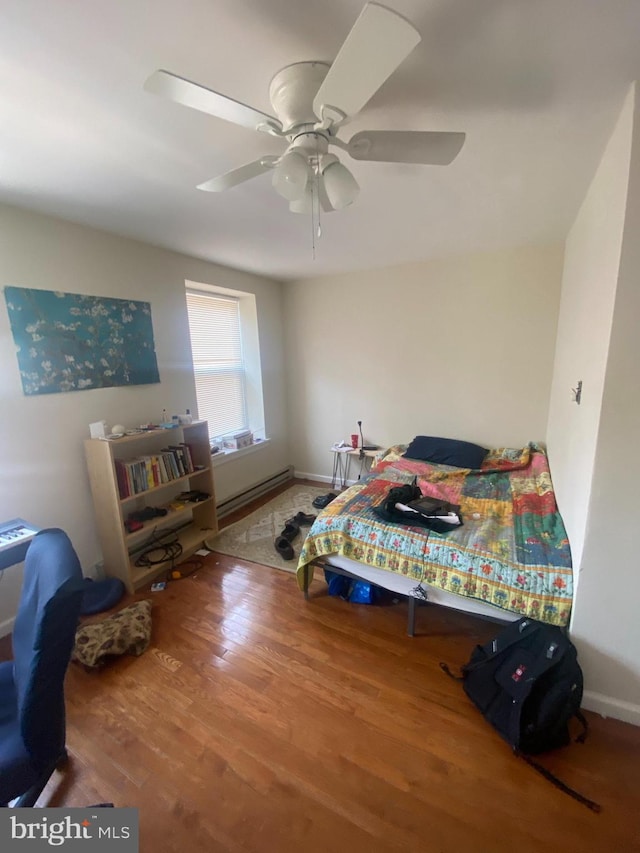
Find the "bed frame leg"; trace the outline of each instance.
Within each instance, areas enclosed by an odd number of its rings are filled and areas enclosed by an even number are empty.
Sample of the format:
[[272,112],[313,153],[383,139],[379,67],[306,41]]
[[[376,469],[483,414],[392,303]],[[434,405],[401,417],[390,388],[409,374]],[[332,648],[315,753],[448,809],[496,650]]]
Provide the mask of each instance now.
[[416,598],[411,595],[408,598],[408,619],[407,630],[408,636],[413,637],[415,636],[415,626],[416,604]]

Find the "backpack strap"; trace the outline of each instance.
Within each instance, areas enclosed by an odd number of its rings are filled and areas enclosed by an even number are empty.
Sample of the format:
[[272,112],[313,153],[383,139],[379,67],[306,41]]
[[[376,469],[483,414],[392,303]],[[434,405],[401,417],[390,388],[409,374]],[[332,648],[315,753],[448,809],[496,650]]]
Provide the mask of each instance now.
[[597,813],[601,812],[601,806],[597,803],[587,798],[569,786],[544,767],[526,755],[514,749],[515,754],[523,760],[558,788],[591,810]]
[[574,711],[574,716],[576,717],[583,727],[583,731],[575,738],[575,742],[584,743],[586,739],[589,729],[588,722],[587,720],[580,710]]
[[444,662],[440,662],[439,665],[442,670],[452,679],[460,682],[464,681],[464,676],[457,676],[452,673],[448,665]]

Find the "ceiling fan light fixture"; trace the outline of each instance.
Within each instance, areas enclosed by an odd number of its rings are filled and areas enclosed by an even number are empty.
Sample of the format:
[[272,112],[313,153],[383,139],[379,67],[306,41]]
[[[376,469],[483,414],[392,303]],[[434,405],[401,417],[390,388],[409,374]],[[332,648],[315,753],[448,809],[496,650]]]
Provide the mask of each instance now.
[[289,203],[289,212],[306,215],[311,215],[313,208],[313,194],[311,181],[306,186],[304,193],[300,198]]
[[283,156],[274,171],[272,183],[277,192],[291,203],[303,200],[308,182],[310,169],[306,157],[296,151],[288,151]]
[[322,174],[325,192],[332,207],[337,210],[344,208],[354,202],[359,192],[359,186],[354,177],[345,166],[336,159],[324,168]]

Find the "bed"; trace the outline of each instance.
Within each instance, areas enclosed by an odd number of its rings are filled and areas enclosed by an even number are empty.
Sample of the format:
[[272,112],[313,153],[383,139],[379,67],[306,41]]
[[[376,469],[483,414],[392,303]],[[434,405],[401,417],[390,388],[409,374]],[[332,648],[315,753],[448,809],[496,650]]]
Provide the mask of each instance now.
[[[555,499],[546,453],[542,447],[532,443],[523,448],[490,450],[476,469],[404,457],[406,446],[399,445],[382,452],[373,464],[371,473],[336,497],[315,519],[304,543],[297,567],[298,583],[306,595],[317,564],[340,571],[409,597],[409,633],[413,633],[416,598],[506,621],[525,616],[562,627],[569,623],[573,591],[570,545]],[[440,498],[459,505],[463,524],[442,536],[424,528],[384,522],[373,510],[394,486],[412,482],[415,477],[422,494]]]

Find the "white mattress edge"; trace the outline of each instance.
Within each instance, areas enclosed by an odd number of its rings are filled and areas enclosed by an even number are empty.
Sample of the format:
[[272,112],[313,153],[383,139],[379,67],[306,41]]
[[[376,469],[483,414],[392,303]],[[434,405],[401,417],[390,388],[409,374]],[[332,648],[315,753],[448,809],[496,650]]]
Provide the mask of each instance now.
[[[413,591],[419,585],[416,580],[393,572],[368,566],[339,555],[331,555],[324,557],[325,562],[342,569],[362,579],[393,592],[404,595],[413,595]],[[420,585],[425,590],[428,602],[477,615],[484,616],[505,621],[516,621],[521,615],[504,610],[486,602],[448,592],[423,581]]]

